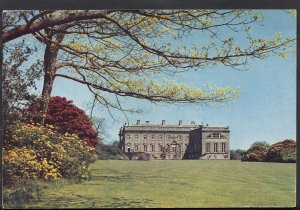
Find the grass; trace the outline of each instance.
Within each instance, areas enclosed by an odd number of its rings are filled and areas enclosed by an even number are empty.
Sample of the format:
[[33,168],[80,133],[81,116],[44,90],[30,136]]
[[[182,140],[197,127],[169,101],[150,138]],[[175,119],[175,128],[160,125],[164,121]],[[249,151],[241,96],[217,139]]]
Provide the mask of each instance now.
[[28,208],[115,208],[120,207],[124,208],[153,207],[169,207],[173,208],[178,207],[243,207],[247,206],[256,207],[294,207],[296,197],[296,164],[242,162],[238,161],[218,160],[187,160],[183,161],[179,160],[151,161],[99,160],[92,165],[93,175],[92,180],[77,184],[66,185],[60,188],[54,188],[46,189],[40,201],[25,206]]

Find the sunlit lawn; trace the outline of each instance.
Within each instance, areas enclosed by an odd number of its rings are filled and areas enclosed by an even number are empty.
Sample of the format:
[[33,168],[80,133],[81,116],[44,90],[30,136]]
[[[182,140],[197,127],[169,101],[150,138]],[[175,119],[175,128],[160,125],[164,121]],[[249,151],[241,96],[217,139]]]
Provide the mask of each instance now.
[[264,207],[269,206],[280,207],[295,206],[295,184],[296,164],[270,163],[258,163],[222,160],[190,160],[140,161],[119,161],[115,160],[105,161],[98,160],[92,166],[94,176],[92,180],[77,184],[68,185],[61,188],[47,189],[43,195],[41,201],[25,206],[32,208],[36,207],[53,208],[90,208],[143,207],[238,207],[249,206]]

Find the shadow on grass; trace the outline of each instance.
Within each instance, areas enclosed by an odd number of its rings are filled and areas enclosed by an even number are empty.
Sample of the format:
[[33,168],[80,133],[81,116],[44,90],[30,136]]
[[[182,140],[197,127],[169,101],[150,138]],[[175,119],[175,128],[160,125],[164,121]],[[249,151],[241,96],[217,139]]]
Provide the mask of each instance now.
[[116,198],[116,197],[112,198],[109,200],[103,200],[80,195],[77,195],[73,197],[60,196],[55,198],[48,198],[47,200],[47,204],[45,205],[41,203],[40,205],[32,207],[35,208],[134,208],[153,207],[157,205],[158,203],[153,202],[153,200],[147,199],[130,199],[123,197]]
[[130,199],[123,197],[119,197],[121,198],[112,198],[109,202],[102,206],[100,207],[107,208],[138,208],[153,207],[158,203],[153,202],[153,200],[149,199],[137,199],[139,198],[134,199]]
[[[96,205],[97,199],[96,198],[92,198],[85,196],[80,195],[76,195],[71,197],[67,197],[67,196],[62,195],[55,198],[47,198],[46,203],[40,203],[39,205],[32,207],[35,208],[79,208],[95,208],[95,203]],[[31,205],[30,208],[32,208]]]

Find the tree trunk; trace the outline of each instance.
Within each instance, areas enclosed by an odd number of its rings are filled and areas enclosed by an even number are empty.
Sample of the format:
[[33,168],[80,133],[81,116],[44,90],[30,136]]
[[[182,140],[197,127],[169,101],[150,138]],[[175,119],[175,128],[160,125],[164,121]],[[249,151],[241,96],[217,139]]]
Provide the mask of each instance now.
[[51,42],[50,40],[46,45],[46,47],[44,57],[44,73],[45,73],[44,77],[44,81],[42,93],[42,104],[39,115],[39,120],[38,120],[41,125],[44,125],[50,99],[56,72],[57,68],[56,65],[58,52],[60,48],[59,44],[61,43],[63,39],[65,34],[61,33],[62,34],[57,34],[57,36],[52,36],[55,37],[52,42],[52,37],[50,38]]
[[40,112],[40,124],[44,125],[45,121],[46,114],[48,109],[48,105],[49,103],[53,85],[55,75],[56,71],[56,62],[58,50],[56,47],[51,44],[47,44],[44,56],[44,73],[45,73],[44,77],[44,81],[42,93],[42,104]]

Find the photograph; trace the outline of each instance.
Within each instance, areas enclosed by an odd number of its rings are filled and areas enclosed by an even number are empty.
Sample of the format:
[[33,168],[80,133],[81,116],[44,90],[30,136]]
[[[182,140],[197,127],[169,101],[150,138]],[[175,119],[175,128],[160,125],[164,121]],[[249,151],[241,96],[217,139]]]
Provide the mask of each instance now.
[[296,208],[296,149],[297,31],[297,9],[99,9],[90,10],[73,10],[54,9],[40,10],[21,10],[11,9],[2,11],[2,172],[2,204],[4,209],[45,208],[55,209],[74,208],[252,208]]

